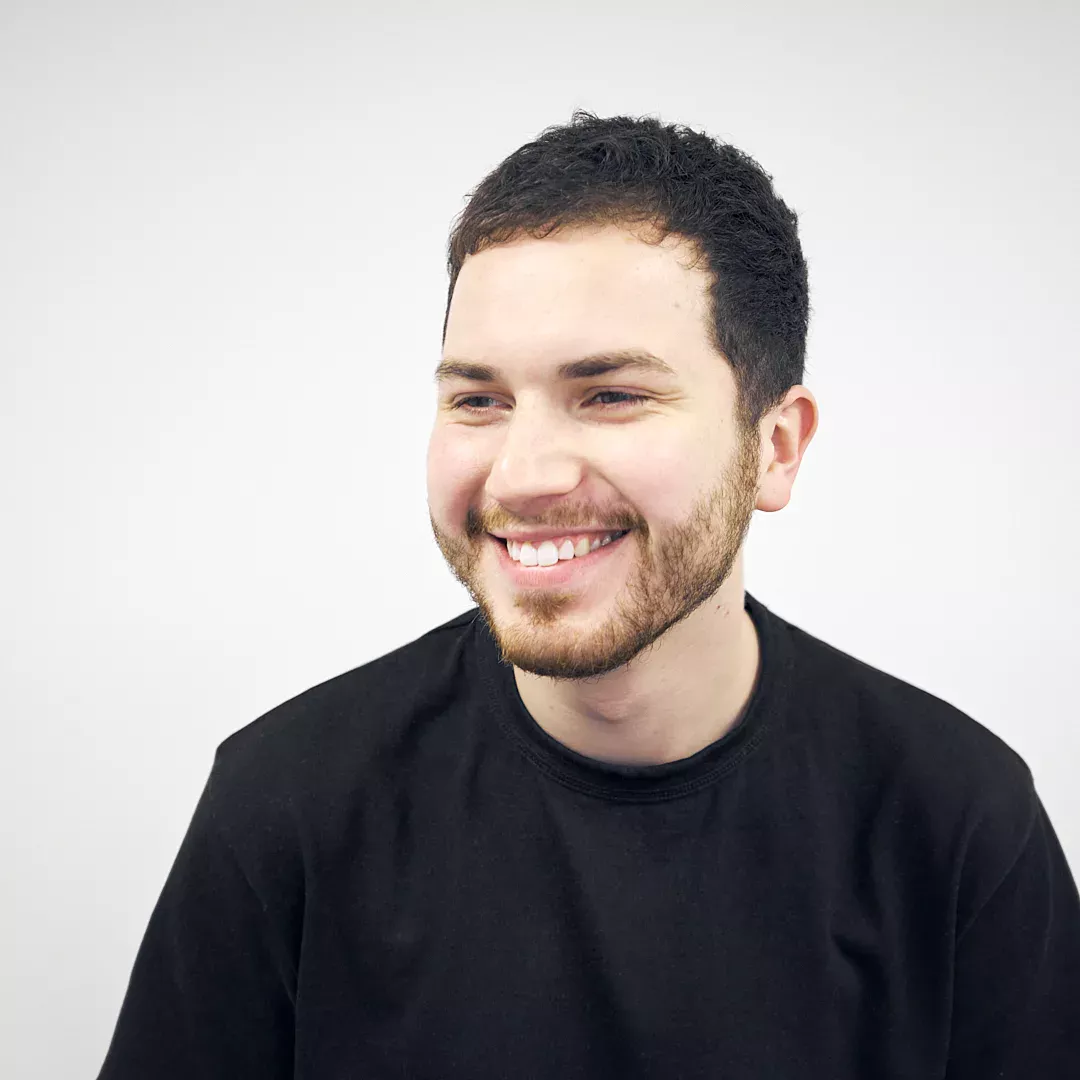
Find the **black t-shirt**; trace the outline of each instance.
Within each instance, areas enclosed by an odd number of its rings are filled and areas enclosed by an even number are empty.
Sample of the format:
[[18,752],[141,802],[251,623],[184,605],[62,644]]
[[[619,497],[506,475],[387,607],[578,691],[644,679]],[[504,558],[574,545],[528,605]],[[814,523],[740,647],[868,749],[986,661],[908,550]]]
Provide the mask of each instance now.
[[476,608],[391,653],[303,693],[224,740],[139,950],[100,1080],[479,1080],[595,1078],[701,1080],[1076,1080],[1080,1075],[1080,897],[1024,760],[987,729],[949,704],[826,645],[745,595],[761,644],[760,674],[743,717],[725,736],[689,758],[657,766],[619,766],[581,756],[546,734],[527,712]]

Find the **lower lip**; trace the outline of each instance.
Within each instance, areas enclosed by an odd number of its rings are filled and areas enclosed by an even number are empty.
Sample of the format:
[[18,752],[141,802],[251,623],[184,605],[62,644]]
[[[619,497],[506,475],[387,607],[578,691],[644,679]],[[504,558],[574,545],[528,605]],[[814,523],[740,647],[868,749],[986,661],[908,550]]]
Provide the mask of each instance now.
[[488,534],[488,540],[495,546],[498,559],[503,570],[514,583],[527,587],[561,586],[575,584],[591,573],[603,567],[631,534],[627,534],[591,552],[586,556],[563,560],[551,566],[526,566],[511,558],[506,542]]

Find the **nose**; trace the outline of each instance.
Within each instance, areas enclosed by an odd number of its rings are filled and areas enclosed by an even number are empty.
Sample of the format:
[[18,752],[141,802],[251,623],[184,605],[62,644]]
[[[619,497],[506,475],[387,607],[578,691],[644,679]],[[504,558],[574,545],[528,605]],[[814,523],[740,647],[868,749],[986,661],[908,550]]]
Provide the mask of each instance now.
[[549,499],[564,497],[578,487],[582,480],[583,468],[580,452],[573,444],[573,435],[554,413],[539,406],[522,405],[520,400],[511,418],[506,424],[488,475],[485,492],[494,500],[522,516],[537,512],[537,504]]

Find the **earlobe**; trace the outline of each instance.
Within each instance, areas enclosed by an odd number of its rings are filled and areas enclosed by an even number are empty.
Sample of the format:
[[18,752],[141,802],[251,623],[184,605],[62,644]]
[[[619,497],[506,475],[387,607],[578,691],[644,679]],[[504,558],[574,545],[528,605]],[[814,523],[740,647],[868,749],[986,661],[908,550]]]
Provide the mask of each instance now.
[[790,497],[793,477],[783,471],[779,471],[775,460],[768,468],[758,490],[756,509],[766,512],[774,512],[782,509],[790,502]]

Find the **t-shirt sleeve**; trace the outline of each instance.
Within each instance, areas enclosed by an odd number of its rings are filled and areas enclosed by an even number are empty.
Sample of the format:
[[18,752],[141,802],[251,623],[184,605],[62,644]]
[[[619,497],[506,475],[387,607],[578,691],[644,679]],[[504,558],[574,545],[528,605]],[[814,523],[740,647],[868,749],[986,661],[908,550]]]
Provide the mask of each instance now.
[[1033,813],[1020,850],[959,932],[956,948],[952,1031],[946,1080],[1075,1080],[1080,1077],[1080,896],[1063,851],[1040,799],[1032,792]]
[[220,749],[141,942],[99,1080],[284,1080],[293,1076],[295,969],[284,943],[279,899],[258,875],[259,866],[229,840],[236,798]]

